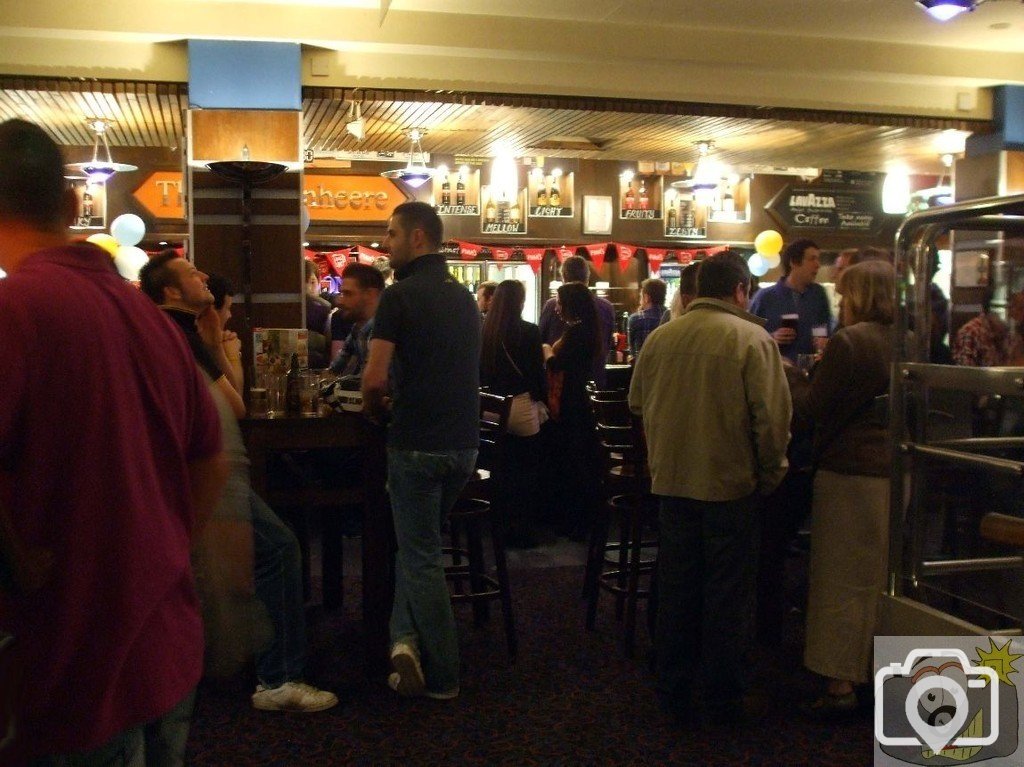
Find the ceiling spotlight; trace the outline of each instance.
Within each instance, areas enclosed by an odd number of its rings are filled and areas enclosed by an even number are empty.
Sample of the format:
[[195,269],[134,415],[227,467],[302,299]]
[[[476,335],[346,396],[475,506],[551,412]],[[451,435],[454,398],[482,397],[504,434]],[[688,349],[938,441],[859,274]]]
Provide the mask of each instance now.
[[361,112],[361,103],[352,101],[347,120],[346,131],[358,141],[362,141],[365,136],[365,121],[362,117]]
[[429,180],[437,173],[436,169],[426,166],[424,153],[421,144],[421,139],[424,132],[419,129],[412,129],[409,134],[411,144],[408,163],[405,168],[383,171],[380,175],[386,178],[399,180],[415,189],[421,186]]
[[[106,132],[109,125],[107,121],[100,119],[88,119],[87,124],[95,134],[92,159],[86,162],[70,163],[65,166],[68,170],[85,175],[89,184],[105,182],[117,172],[137,171],[137,166],[124,163],[117,163],[112,161],[111,153],[107,138]],[[99,150],[102,142],[106,159],[101,159]]]
[[934,18],[940,21],[947,21],[962,13],[966,12],[973,11],[982,0],[917,0],[916,4],[923,8],[926,12]]

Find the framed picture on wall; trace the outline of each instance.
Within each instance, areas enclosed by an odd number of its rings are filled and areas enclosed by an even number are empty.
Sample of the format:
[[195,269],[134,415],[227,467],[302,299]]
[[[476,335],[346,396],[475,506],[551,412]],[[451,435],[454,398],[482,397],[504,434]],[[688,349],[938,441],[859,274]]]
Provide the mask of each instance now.
[[583,196],[583,234],[610,235],[612,231],[613,209],[613,198],[609,196]]

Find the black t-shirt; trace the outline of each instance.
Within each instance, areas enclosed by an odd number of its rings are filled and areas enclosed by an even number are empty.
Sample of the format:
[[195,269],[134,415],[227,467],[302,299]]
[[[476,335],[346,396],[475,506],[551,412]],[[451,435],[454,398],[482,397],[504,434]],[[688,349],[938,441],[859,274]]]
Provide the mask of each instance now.
[[394,376],[393,409],[388,436],[388,446],[403,450],[449,450],[475,448],[479,445],[479,389],[480,323],[479,312],[474,296],[451,276],[443,256],[431,254],[419,257],[402,269],[399,280],[383,292],[374,320],[373,338],[393,342],[395,346],[392,371]]
[[218,380],[224,374],[212,354],[203,342],[196,325],[197,315],[188,311],[171,307],[163,306],[162,308],[183,331],[197,363],[202,370],[214,381]]

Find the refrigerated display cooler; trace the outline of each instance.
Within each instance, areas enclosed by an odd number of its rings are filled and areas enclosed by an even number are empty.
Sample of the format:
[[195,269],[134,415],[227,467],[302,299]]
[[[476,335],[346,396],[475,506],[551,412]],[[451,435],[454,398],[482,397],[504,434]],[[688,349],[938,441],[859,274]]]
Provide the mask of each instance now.
[[513,279],[522,282],[526,289],[526,298],[522,315],[524,320],[534,323],[539,321],[541,303],[539,275],[534,272],[530,265],[524,262],[487,260],[483,259],[471,261],[448,260],[449,270],[458,282],[464,285],[475,295],[477,288],[481,282],[490,281],[498,283],[504,280]]

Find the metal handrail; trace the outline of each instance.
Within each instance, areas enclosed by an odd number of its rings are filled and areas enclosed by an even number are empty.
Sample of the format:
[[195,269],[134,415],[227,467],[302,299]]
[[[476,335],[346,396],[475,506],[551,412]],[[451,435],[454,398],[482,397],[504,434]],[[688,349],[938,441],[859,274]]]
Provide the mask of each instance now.
[[[906,485],[904,479],[915,457],[929,462],[937,460],[1020,476],[1024,475],[1024,463],[979,454],[973,451],[1002,446],[989,443],[949,441],[928,445],[916,436],[926,433],[929,388],[958,390],[983,394],[1024,395],[1024,369],[998,369],[958,368],[928,364],[929,347],[931,259],[937,239],[953,230],[990,231],[1024,235],[1024,195],[977,199],[913,213],[904,220],[894,238],[898,310],[895,324],[896,340],[891,375],[890,443],[894,446],[890,490],[890,541],[887,592],[890,597],[901,596],[905,580],[903,536]],[[958,572],[1016,566],[1019,558],[989,558],[960,561],[955,565],[927,562],[919,569],[915,561],[910,575],[916,582],[918,574],[932,574],[945,570]],[[907,518],[919,519],[923,508],[922,492],[916,492]],[[908,397],[909,391],[923,389],[926,396]],[[908,405],[912,403],[914,420],[908,423]],[[910,334],[912,310],[914,314],[916,334]],[[913,423],[915,434],[909,434],[908,427]]]

